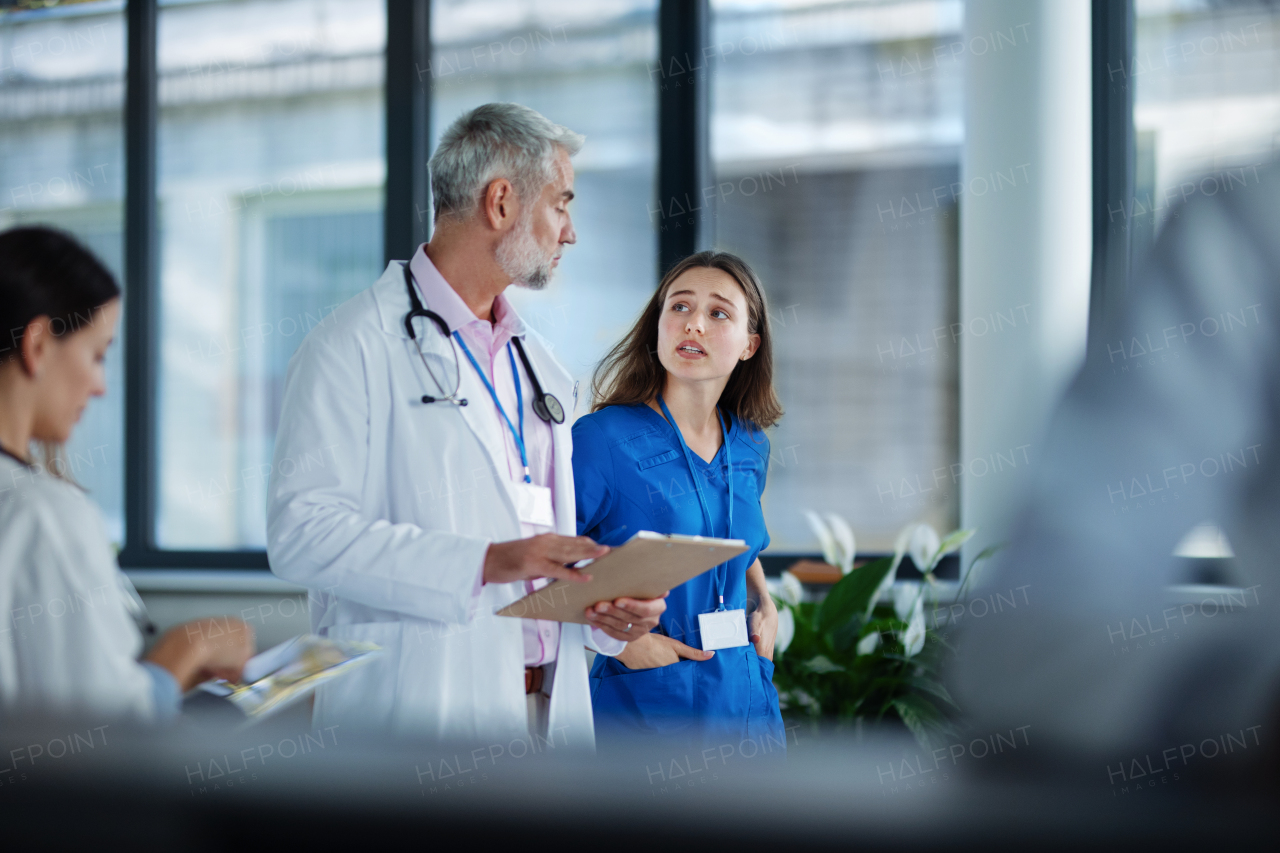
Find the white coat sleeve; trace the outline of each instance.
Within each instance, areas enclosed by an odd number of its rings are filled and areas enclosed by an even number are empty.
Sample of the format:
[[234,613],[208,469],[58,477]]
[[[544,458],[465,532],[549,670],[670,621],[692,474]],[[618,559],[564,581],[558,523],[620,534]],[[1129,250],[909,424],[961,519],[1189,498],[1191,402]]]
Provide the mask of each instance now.
[[141,636],[124,605],[111,548],[93,507],[78,496],[52,505],[33,495],[4,515],[1,556],[6,613],[0,633],[0,692],[6,706],[88,715],[105,720],[122,717],[149,720],[154,718],[152,679],[144,666],[135,659],[142,646]]
[[586,646],[596,652],[609,657],[614,657],[621,653],[626,647],[627,641],[613,638],[599,628],[593,627],[585,633]]
[[[470,622],[473,592],[489,543],[487,539],[425,529],[416,524],[379,517],[367,510],[363,488],[369,468],[389,465],[388,460],[370,458],[371,423],[375,417],[385,423],[386,412],[371,413],[366,356],[354,335],[330,334],[306,339],[290,364],[282,407],[268,509],[268,551],[271,568],[280,577],[324,593],[375,608],[448,623]],[[323,459],[323,464],[301,464],[306,459]]]

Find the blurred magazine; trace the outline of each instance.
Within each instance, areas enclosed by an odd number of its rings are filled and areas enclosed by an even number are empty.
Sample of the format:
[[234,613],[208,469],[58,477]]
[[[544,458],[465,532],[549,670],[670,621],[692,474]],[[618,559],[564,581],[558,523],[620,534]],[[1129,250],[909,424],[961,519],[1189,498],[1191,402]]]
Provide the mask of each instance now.
[[371,660],[382,649],[376,644],[358,641],[335,641],[313,634],[304,634],[252,657],[244,667],[241,683],[236,684],[218,678],[200,685],[200,689],[225,698],[240,709],[251,721],[264,718],[308,695],[319,685]]

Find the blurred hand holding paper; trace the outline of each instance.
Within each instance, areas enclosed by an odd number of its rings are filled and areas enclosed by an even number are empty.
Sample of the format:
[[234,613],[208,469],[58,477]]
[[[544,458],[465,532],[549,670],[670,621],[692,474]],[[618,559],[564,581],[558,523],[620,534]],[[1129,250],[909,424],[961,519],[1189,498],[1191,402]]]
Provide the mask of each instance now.
[[235,684],[219,679],[201,684],[199,688],[225,698],[240,709],[250,720],[261,719],[310,694],[318,685],[339,676],[368,661],[382,650],[373,643],[354,641],[335,641],[313,634],[304,634],[258,654],[246,663],[240,684]]
[[497,615],[518,618],[532,618],[588,625],[585,615],[586,608],[600,601],[611,601],[623,597],[645,600],[661,597],[667,591],[747,550],[745,541],[675,534],[667,535],[640,530],[626,542],[590,564],[591,581],[587,583],[556,581],[497,611]]

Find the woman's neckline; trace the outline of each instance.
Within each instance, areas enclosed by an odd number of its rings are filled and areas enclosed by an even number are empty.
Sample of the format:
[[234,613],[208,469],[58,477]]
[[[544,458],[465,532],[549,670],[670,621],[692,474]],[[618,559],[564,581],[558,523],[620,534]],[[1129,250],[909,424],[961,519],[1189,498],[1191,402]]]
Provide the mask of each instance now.
[[[733,439],[735,427],[735,422],[733,416],[717,408],[717,413],[721,418],[721,423],[729,422],[722,432],[722,441],[711,460],[706,460],[690,448],[690,456],[705,466],[714,467],[724,454],[726,443]],[[670,429],[677,442],[683,441],[683,435],[678,435],[676,425],[668,421],[662,413],[645,402],[639,405],[651,414],[662,424]]]

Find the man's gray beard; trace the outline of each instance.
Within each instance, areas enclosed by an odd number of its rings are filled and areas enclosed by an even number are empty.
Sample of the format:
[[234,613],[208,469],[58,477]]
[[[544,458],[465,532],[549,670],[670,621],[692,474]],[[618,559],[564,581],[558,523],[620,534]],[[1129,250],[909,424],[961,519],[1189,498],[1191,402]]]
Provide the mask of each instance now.
[[503,272],[515,283],[533,290],[540,290],[546,287],[553,273],[552,259],[545,258],[532,233],[531,223],[528,219],[520,221],[510,234],[498,245],[495,258]]

